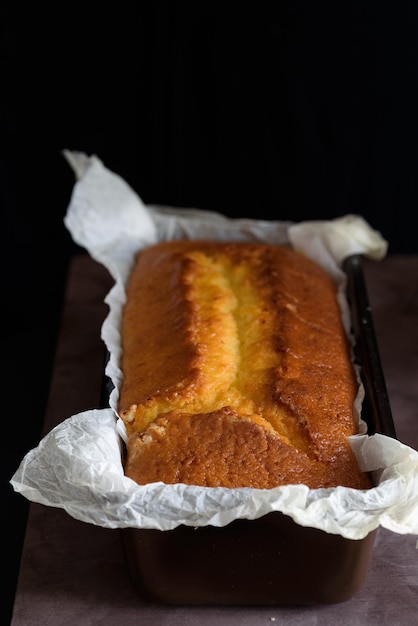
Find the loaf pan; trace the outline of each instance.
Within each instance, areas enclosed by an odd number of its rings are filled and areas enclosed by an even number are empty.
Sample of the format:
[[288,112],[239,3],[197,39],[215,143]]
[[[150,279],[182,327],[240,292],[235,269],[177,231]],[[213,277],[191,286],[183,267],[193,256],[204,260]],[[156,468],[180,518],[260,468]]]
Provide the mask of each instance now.
[[[255,605],[286,606],[332,604],[348,600],[361,588],[368,570],[376,532],[372,531],[363,539],[353,540],[295,523],[290,517],[279,512],[272,512],[256,520],[237,519],[223,527],[208,526],[195,528],[182,525],[167,531],[125,528],[119,531],[129,573],[133,585],[142,598],[154,603],[174,605]],[[347,295],[352,315],[352,330],[355,337],[355,357],[360,367],[365,394],[362,416],[367,424],[369,434],[380,433],[396,438],[392,416],[378,350],[363,272],[361,255],[352,255],[344,261],[344,270],[347,275]],[[109,390],[105,387],[103,401],[107,401]]]

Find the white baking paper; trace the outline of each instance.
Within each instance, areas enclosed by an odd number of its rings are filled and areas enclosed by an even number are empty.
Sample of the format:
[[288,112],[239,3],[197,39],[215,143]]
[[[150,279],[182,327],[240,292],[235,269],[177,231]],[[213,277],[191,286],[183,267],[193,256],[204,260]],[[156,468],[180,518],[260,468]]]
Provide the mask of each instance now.
[[[380,526],[401,534],[418,534],[418,451],[386,436],[359,434],[350,439],[362,469],[378,476],[378,485],[366,491],[344,488],[310,490],[305,485],[290,485],[267,490],[214,488],[156,483],[140,486],[124,475],[121,459],[121,447],[124,429],[116,414],[118,390],[121,381],[119,324],[125,299],[124,284],[129,274],[135,253],[141,248],[160,240],[184,237],[265,241],[272,243],[289,243],[323,265],[340,285],[343,318],[348,328],[347,308],[343,294],[344,280],[341,263],[348,254],[359,253],[374,259],[384,258],[388,243],[359,216],[349,215],[335,220],[300,223],[227,218],[214,212],[145,205],[123,179],[107,169],[98,157],[65,150],[65,155],[77,178],[65,220],[73,239],[109,270],[116,283],[105,299],[109,306],[109,313],[102,327],[102,337],[110,353],[106,372],[116,386],[110,396],[110,409],[88,410],[66,419],[43,438],[37,447],[27,453],[10,482],[15,490],[31,501],[63,509],[76,519],[108,528],[149,528],[168,530],[182,524],[195,527],[206,525],[223,526],[238,518],[255,519],[275,510],[290,516],[296,523],[358,540]],[[366,432],[360,414],[363,391],[360,385],[357,404],[360,433]]]

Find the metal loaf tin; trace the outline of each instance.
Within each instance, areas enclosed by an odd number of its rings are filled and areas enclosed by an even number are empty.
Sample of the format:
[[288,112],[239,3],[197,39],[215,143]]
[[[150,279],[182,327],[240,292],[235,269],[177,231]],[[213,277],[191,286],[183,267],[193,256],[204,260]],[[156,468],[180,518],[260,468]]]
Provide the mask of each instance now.
[[[256,520],[236,520],[224,527],[209,526],[196,528],[181,526],[169,531],[146,529],[122,529],[120,533],[131,580],[141,597],[152,602],[175,605],[279,605],[284,606],[328,604],[346,601],[358,591],[363,583],[368,569],[376,531],[370,533],[362,540],[352,540],[316,529],[298,525],[290,517],[274,511]],[[354,255],[345,260],[344,269],[348,278],[347,293],[352,315],[352,329],[356,340],[355,357],[361,367],[361,373],[366,392],[362,417],[367,422],[369,435],[378,432],[392,437],[396,437],[376,340],[363,272],[361,255]]]

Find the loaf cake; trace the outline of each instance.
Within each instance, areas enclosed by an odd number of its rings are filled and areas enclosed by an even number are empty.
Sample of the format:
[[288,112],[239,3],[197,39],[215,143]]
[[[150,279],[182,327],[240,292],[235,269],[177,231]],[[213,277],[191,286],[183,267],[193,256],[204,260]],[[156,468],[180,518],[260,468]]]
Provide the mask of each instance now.
[[141,485],[157,481],[205,486],[269,488],[287,484],[304,484],[311,488],[344,486],[367,490],[371,485],[369,476],[359,470],[347,438],[357,432],[352,410],[358,387],[353,367],[350,348],[343,326],[334,281],[323,269],[300,253],[288,247],[246,242],[230,242],[178,240],[155,244],[137,254],[128,282],[121,328],[121,368],[123,377],[119,392],[118,412],[126,427],[127,439],[124,469],[126,475]]

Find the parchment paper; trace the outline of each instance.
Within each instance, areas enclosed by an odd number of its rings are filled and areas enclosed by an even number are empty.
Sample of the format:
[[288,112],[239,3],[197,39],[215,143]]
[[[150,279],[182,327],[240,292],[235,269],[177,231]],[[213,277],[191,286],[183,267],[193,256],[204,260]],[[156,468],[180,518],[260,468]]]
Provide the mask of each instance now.
[[290,485],[267,490],[212,488],[157,483],[141,486],[124,476],[120,453],[125,429],[115,413],[122,374],[119,368],[120,350],[120,320],[125,298],[124,286],[136,253],[140,248],[162,240],[182,237],[263,241],[280,244],[289,244],[302,251],[324,267],[338,283],[343,320],[349,333],[349,315],[344,293],[345,277],[340,264],[349,254],[360,253],[377,260],[384,258],[388,243],[359,215],[349,215],[330,221],[313,221],[296,224],[288,221],[262,221],[246,219],[230,219],[214,212],[146,205],[122,178],[107,169],[98,157],[65,150],[64,154],[73,169],[77,179],[64,222],[75,242],[85,248],[92,257],[107,268],[115,282],[106,299],[110,311],[102,327],[102,338],[110,353],[106,372],[115,385],[109,399],[110,408],[83,412],[66,419],[43,438],[37,447],[26,454],[10,482],[15,490],[31,501],[63,509],[76,519],[108,528],[152,528],[167,530],[182,524],[196,527],[210,524],[222,527],[237,518],[255,519],[271,511],[281,511],[301,525],[313,527],[352,539],[360,539],[379,526],[403,534],[418,534],[418,452],[396,440],[379,434],[368,436],[361,418],[363,389],[360,384],[356,406],[360,434],[349,438],[362,470],[373,472],[378,481],[377,486],[366,491],[344,488],[310,490],[305,485]]

